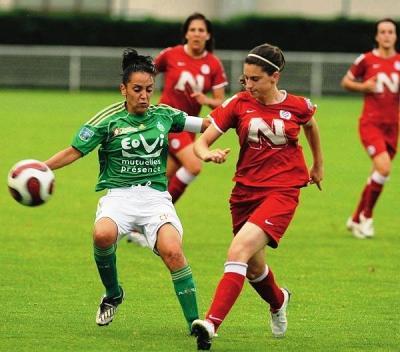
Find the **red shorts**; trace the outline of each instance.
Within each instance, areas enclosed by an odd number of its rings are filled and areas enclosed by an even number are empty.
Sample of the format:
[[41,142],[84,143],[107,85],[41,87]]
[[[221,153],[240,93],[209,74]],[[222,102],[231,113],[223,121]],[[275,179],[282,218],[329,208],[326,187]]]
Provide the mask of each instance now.
[[368,154],[372,158],[379,154],[383,152],[387,152],[392,160],[397,152],[397,147],[399,130],[399,126],[396,124],[391,125],[383,124],[377,124],[373,122],[361,119],[359,123],[359,132],[362,143]]
[[233,232],[235,236],[246,222],[250,222],[260,227],[270,238],[269,246],[276,248],[293,217],[299,201],[300,188],[266,188],[252,187],[236,184],[232,192],[230,200],[230,207],[232,216]]
[[195,133],[189,132],[183,131],[185,132],[175,133],[169,133],[168,137],[169,145],[169,153],[173,155],[174,155],[181,150],[189,145],[194,143],[195,139]]

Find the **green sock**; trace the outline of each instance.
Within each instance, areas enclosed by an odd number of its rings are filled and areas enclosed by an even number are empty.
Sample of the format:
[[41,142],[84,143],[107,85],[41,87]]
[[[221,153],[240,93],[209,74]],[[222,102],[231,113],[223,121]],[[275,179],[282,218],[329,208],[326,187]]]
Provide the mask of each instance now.
[[118,297],[121,293],[118,281],[117,273],[116,260],[116,245],[112,244],[114,245],[104,249],[93,245],[94,249],[94,256],[95,260],[102,282],[106,289],[106,297]]
[[188,265],[183,268],[175,272],[171,272],[172,280],[174,285],[175,291],[183,311],[186,320],[189,326],[189,331],[191,328],[191,323],[199,317],[197,303],[196,294],[196,290],[192,275],[191,267]]

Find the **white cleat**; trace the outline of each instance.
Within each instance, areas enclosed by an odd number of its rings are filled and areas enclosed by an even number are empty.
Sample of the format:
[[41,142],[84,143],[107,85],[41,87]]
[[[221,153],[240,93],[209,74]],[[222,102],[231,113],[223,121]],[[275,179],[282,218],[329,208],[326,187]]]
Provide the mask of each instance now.
[[148,245],[146,238],[143,234],[136,231],[132,231],[126,235],[128,244],[129,243],[133,243],[140,247],[147,247]]
[[213,337],[216,335],[215,332],[215,328],[213,323],[207,320],[203,320],[197,319],[195,320],[194,320],[191,327],[192,331],[192,333],[196,336],[197,340],[197,349],[200,350],[210,350]]
[[365,237],[366,238],[371,238],[373,237],[375,232],[374,229],[373,222],[373,218],[367,218],[361,213],[359,219],[360,217],[360,222],[359,227],[360,231]]
[[286,312],[288,304],[290,300],[291,293],[285,288],[280,288],[283,293],[284,297],[284,301],[281,308],[279,310],[275,312],[271,312],[271,328],[273,337],[277,338],[281,338],[284,337],[286,332],[288,323],[287,320],[287,316]]
[[346,223],[346,227],[351,233],[352,231],[353,236],[359,239],[364,239],[367,237],[361,232],[360,225],[360,224],[352,220],[352,216],[351,218],[350,216]]

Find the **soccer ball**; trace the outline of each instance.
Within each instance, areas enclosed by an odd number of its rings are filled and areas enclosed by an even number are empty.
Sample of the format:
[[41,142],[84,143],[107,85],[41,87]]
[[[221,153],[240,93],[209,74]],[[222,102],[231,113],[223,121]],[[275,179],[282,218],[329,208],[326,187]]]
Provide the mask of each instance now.
[[37,206],[43,204],[49,199],[53,192],[55,178],[53,172],[47,165],[42,162],[37,160],[30,159],[28,160],[23,160],[15,164],[11,169],[8,175],[8,188],[13,198],[20,203],[27,206]]

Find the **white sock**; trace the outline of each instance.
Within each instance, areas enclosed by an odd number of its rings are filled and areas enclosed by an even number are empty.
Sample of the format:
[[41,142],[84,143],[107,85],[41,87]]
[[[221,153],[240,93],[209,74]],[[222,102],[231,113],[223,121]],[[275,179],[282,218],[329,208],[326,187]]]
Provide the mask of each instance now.
[[176,175],[176,176],[182,183],[186,184],[190,184],[196,177],[195,175],[191,174],[188,170],[183,167],[181,167],[177,170]]

